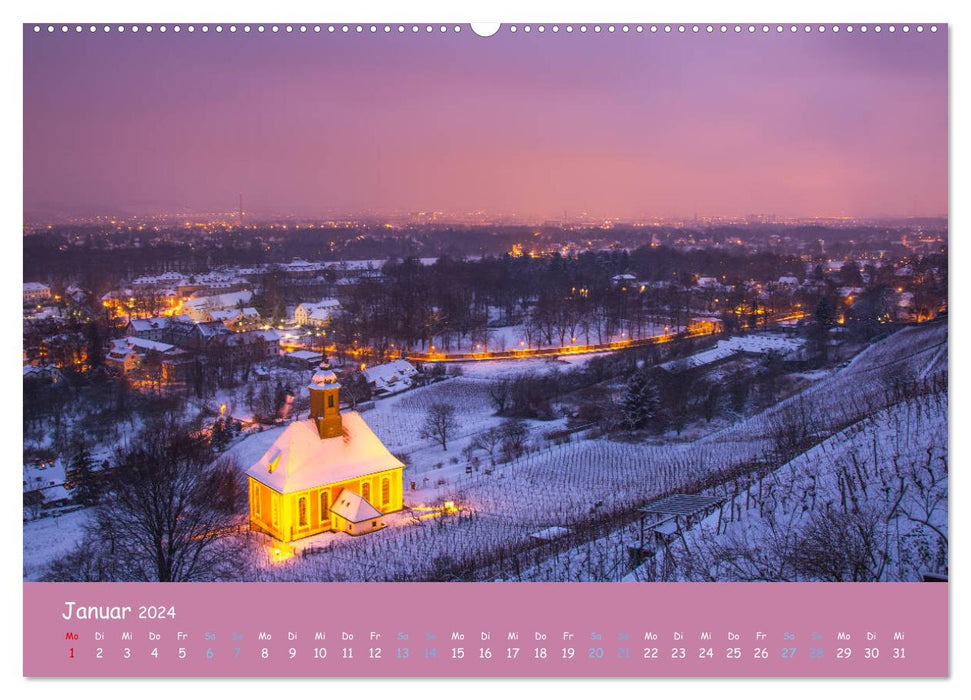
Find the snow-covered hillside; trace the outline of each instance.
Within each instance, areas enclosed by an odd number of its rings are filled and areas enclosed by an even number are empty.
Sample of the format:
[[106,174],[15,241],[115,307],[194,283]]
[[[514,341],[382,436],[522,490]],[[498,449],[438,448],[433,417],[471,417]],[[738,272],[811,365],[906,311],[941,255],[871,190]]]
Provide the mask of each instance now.
[[[405,510],[390,518],[390,527],[359,539],[331,533],[298,542],[298,556],[275,564],[266,557],[264,535],[247,535],[253,559],[241,576],[258,580],[512,580],[516,581],[850,579],[913,580],[928,571],[947,571],[947,323],[938,322],[902,330],[867,348],[843,368],[815,373],[807,388],[761,412],[693,440],[656,444],[595,438],[582,432],[549,436],[565,427],[564,421],[525,421],[524,454],[511,461],[493,460],[480,451],[474,466],[466,450],[475,436],[501,423],[488,396],[491,380],[523,371],[552,371],[560,364],[544,360],[470,365],[465,374],[381,400],[361,415],[390,450],[405,459]],[[705,494],[723,499],[722,511],[658,544],[655,555],[642,548],[639,507],[673,493]],[[80,539],[84,516],[24,524],[25,578],[37,578],[48,562]],[[455,406],[458,427],[445,450],[421,434],[425,410],[438,402]],[[283,429],[274,428],[242,438],[227,453],[244,469],[259,459]],[[432,517],[421,508],[453,500],[458,512]]]
[[[630,571],[629,548],[639,535],[635,508],[671,492],[707,492],[734,498],[730,516],[727,505],[718,534],[712,521],[693,531],[686,550],[693,555],[704,544],[716,551],[730,538],[746,536],[754,551],[770,545],[759,537],[777,534],[765,523],[796,512],[821,529],[818,514],[839,508],[886,520],[891,506],[893,528],[900,538],[882,566],[868,572],[873,577],[898,580],[915,578],[919,568],[937,568],[942,545],[933,528],[946,532],[947,455],[946,324],[905,330],[867,349],[850,364],[805,391],[760,414],[696,442],[661,447],[597,439],[550,446],[490,471],[456,478],[446,493],[464,508],[462,514],[413,525],[406,522],[361,541],[331,540],[328,550],[265,573],[270,578],[340,580],[354,579],[495,578],[519,580],[596,580],[632,578],[745,578],[724,566],[703,572],[697,560],[671,552],[664,569]],[[571,533],[552,543],[530,536],[549,527],[566,527]],[[914,524],[923,507],[917,497],[937,499],[921,528]],[[879,530],[886,539],[887,523]]]

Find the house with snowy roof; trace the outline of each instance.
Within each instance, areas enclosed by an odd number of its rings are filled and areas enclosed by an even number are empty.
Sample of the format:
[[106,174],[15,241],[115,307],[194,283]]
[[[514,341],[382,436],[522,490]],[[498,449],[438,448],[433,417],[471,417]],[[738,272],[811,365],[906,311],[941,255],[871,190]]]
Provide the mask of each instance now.
[[32,502],[38,505],[49,506],[67,504],[71,499],[71,494],[66,485],[66,470],[64,465],[59,459],[51,462],[40,462],[23,465],[23,491],[25,499],[25,503]]
[[327,325],[330,321],[332,317],[340,308],[340,303],[337,299],[325,298],[317,302],[309,303],[305,302],[298,305],[294,312],[294,320],[297,325],[304,326],[310,325],[319,327]]
[[252,292],[248,290],[239,291],[209,296],[194,297],[183,303],[183,310],[195,321],[199,322],[211,320],[211,311],[241,307],[252,300]]
[[395,394],[410,389],[413,385],[414,377],[419,374],[417,368],[405,359],[398,359],[391,362],[366,368],[363,373],[375,396],[385,396]]
[[355,536],[383,529],[383,517],[402,508],[403,464],[391,454],[358,413],[354,411],[341,413],[339,407],[340,386],[334,373],[320,369],[313,375],[310,385],[310,418],[290,424],[260,459],[246,471],[249,491],[249,514],[251,527],[285,543],[325,532],[343,532]]
[[161,362],[182,357],[185,353],[173,345],[134,336],[126,336],[111,341],[110,347],[105,356],[105,364],[116,369],[122,374],[128,374],[141,368],[149,353],[157,353]]
[[25,282],[23,285],[23,301],[24,305],[31,305],[46,301],[52,298],[50,287],[44,284],[36,282]]
[[129,321],[126,330],[127,335],[155,341],[178,345],[174,338],[175,334],[174,329],[179,324],[192,326],[193,322],[188,315],[175,315],[173,316],[160,316],[140,319],[134,318]]
[[35,381],[53,384],[57,384],[63,380],[63,375],[58,366],[51,364],[45,365],[27,365],[23,366],[23,381]]

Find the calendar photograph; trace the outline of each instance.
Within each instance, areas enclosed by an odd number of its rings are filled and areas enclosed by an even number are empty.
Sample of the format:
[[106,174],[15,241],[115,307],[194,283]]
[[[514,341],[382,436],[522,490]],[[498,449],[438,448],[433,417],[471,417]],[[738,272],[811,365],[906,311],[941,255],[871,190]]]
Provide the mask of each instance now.
[[58,625],[125,613],[83,601],[90,584],[210,584],[230,597],[250,584],[281,602],[308,589],[292,584],[447,585],[431,589],[460,601],[471,591],[571,591],[591,606],[617,596],[658,596],[666,584],[737,584],[757,599],[760,584],[881,584],[867,591],[927,591],[948,578],[948,25],[356,24],[222,24],[27,24],[23,26],[23,578],[25,592],[79,591],[57,597]]
[[484,38],[467,31],[267,36],[252,32],[36,32],[25,27],[25,143],[23,333],[24,580],[72,581],[910,581],[947,576],[947,79],[945,34],[705,35],[531,31]]

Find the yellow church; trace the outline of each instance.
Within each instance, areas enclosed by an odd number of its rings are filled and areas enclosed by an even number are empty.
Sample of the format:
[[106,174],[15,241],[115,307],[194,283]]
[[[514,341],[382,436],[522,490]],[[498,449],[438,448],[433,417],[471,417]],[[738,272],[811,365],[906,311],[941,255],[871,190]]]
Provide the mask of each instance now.
[[310,418],[290,424],[263,456],[247,470],[251,527],[285,543],[328,531],[343,532],[355,536],[384,528],[383,516],[402,509],[403,464],[392,455],[357,412],[339,412],[340,385],[332,371],[319,370],[313,375],[310,385]]

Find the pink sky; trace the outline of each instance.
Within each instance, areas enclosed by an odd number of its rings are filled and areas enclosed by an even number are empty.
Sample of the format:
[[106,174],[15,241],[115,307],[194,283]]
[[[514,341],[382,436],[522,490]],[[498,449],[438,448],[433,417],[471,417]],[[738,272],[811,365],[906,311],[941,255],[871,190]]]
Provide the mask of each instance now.
[[939,215],[947,213],[947,39],[944,27],[936,33],[714,34],[508,34],[483,39],[472,34],[367,35],[120,34],[36,34],[24,27],[25,210],[64,213],[232,210],[241,191],[254,214],[322,215],[329,212],[446,210],[557,216],[585,211],[605,216],[776,215]]

